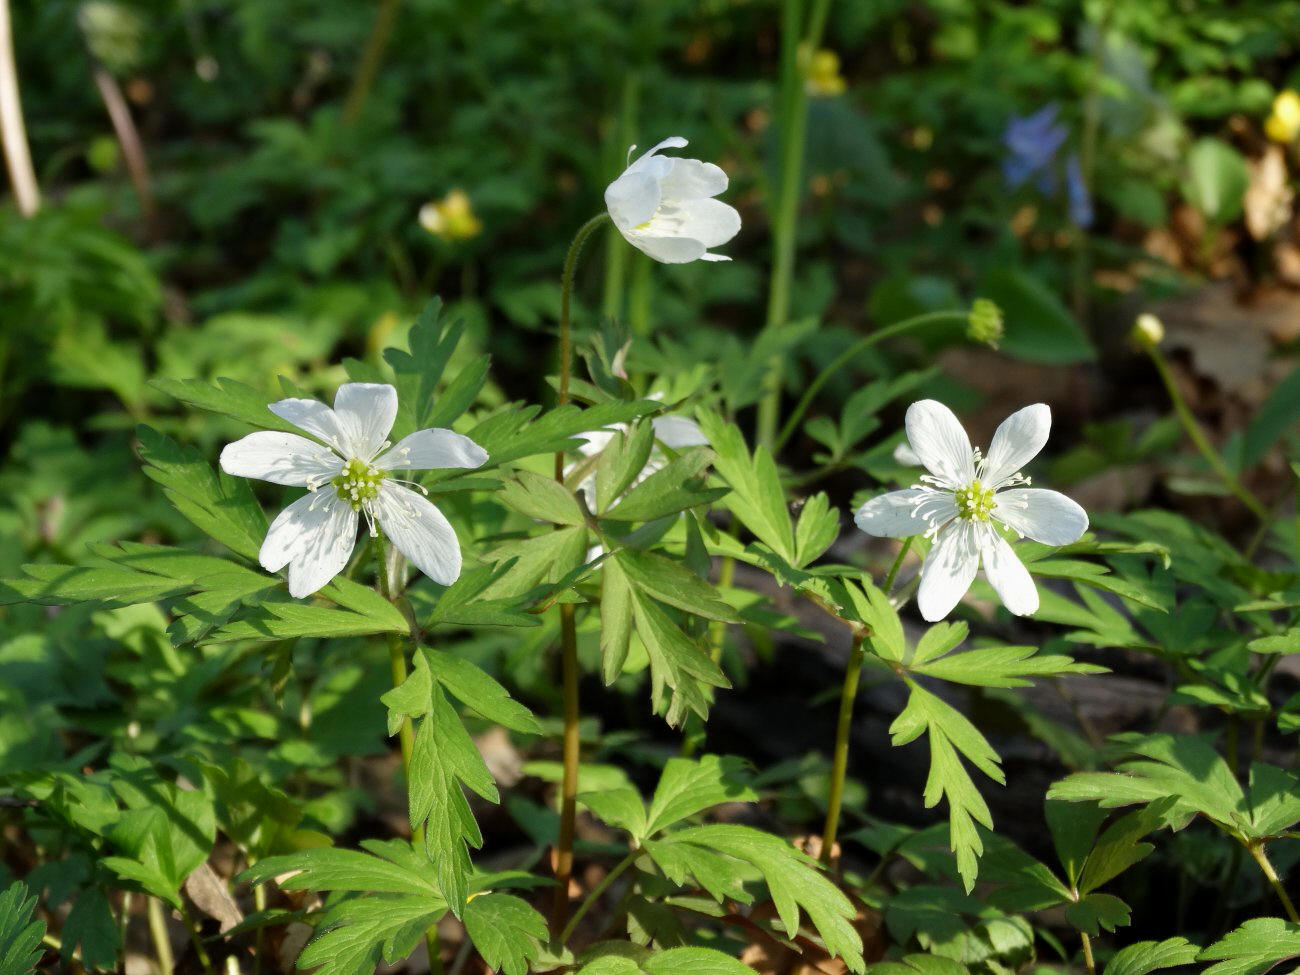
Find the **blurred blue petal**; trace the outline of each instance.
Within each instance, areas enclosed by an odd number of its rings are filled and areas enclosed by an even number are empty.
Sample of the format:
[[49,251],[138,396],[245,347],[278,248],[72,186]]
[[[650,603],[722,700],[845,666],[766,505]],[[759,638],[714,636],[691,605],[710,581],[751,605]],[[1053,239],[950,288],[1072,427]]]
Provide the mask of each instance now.
[[1071,154],[1066,162],[1066,186],[1068,198],[1070,219],[1080,228],[1089,228],[1094,221],[1094,212],[1089,192],[1083,177],[1079,158],[1077,154]]
[[1008,153],[1003,163],[1003,177],[1011,188],[1017,188],[1030,178],[1047,170],[1066,138],[1068,129],[1058,121],[1059,106],[1053,102],[1029,116],[1011,117],[1004,130],[1002,141]]

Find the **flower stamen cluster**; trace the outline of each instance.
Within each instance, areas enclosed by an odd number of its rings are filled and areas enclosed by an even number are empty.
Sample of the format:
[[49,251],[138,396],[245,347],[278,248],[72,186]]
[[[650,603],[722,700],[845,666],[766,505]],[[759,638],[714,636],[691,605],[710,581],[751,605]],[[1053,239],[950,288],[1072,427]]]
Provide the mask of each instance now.
[[358,512],[378,497],[380,483],[387,477],[387,472],[358,459],[352,459],[345,464],[340,475],[331,480],[339,498],[349,503],[353,510]]

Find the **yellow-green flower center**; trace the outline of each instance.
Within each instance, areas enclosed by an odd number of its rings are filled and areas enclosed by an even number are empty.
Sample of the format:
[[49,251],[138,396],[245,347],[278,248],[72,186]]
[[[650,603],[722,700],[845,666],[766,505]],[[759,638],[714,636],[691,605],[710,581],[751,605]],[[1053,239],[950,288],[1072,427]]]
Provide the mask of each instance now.
[[955,491],[954,498],[959,517],[968,520],[989,521],[995,502],[995,491],[984,488],[980,481],[976,478],[968,487]]
[[354,459],[348,461],[343,468],[342,472],[330,481],[339,497],[350,504],[354,511],[359,511],[364,502],[374,501],[378,494],[379,485],[387,476],[387,472],[358,460]]

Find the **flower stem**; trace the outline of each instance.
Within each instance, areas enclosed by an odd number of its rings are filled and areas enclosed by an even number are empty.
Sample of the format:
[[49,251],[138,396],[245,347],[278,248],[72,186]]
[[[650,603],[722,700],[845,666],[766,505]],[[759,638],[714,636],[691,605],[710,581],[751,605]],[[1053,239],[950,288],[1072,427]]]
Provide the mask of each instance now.
[[1296,908],[1283,886],[1276,872],[1266,854],[1263,843],[1255,841],[1247,844],[1246,848],[1251,855],[1278,897],[1290,921],[1300,925],[1300,916],[1297,912]]
[[558,944],[562,946],[566,944],[573,934],[581,920],[585,915],[617,878],[631,866],[640,853],[640,849],[632,849],[590,892],[574,913],[559,936]]
[[833,758],[826,819],[822,834],[821,862],[826,866],[831,863],[838,830],[845,781],[853,710],[864,657],[864,635],[855,633],[842,687]]
[[342,115],[344,123],[350,125],[358,119],[367,99],[392,32],[400,0],[381,0],[374,25],[364,47],[358,69],[346,98]]
[[202,942],[202,938],[199,929],[192,916],[182,901],[179,912],[195,950],[197,958],[204,971],[209,975],[213,975],[213,967],[209,956]]
[[174,960],[161,901],[155,897],[148,897],[146,910],[148,925],[153,942],[161,975],[171,975],[174,969]]
[[891,593],[902,564],[916,536],[909,536],[904,541],[888,573],[884,583],[883,590],[887,596]]
[[1089,975],[1095,975],[1096,971],[1095,961],[1093,955],[1091,941],[1088,935],[1081,931],[1080,935],[1083,957],[1086,968]]
[[1150,357],[1166,389],[1176,413],[1188,436],[1230,492],[1262,522],[1267,522],[1270,516],[1268,510],[1236,477],[1210,442],[1179,391],[1175,380],[1163,355],[1154,343],[1143,343],[1143,347]]
[[40,206],[40,196],[27,139],[18,87],[18,78],[12,36],[9,0],[0,0],[0,137],[17,208],[24,217],[32,217]]
[[[564,725],[562,751],[563,767],[561,784],[559,837],[555,854],[556,885],[551,914],[551,929],[554,934],[563,928],[568,907],[568,890],[572,874],[578,770],[580,754],[577,641],[576,636],[575,607],[570,602],[559,605],[561,640],[561,663]],[[568,404],[572,351],[570,328],[571,298],[577,261],[586,240],[609,217],[606,211],[589,220],[578,230],[567,252],[563,266],[560,317],[560,374],[558,401],[561,406]],[[563,484],[564,451],[556,451],[554,468],[555,479]]]
[[925,313],[881,328],[863,337],[843,352],[819,373],[809,385],[777,436],[772,449],[775,453],[782,448],[791,436],[817,394],[829,379],[866,349],[886,339],[917,329],[939,324],[965,324],[969,318],[969,312],[965,310],[951,310]]
[[[394,589],[389,576],[387,564],[387,550],[382,531],[373,537],[380,593],[383,597],[399,607],[407,621],[413,643],[419,643],[414,619],[400,594]],[[401,686],[406,680],[409,672],[400,634],[390,632],[387,638],[391,680],[394,688]],[[414,744],[414,731],[412,719],[408,716],[403,718],[399,731],[399,740],[405,778],[409,796],[411,764]],[[424,932],[431,975],[442,975],[443,968],[436,923]],[[424,850],[424,830],[422,825],[412,829],[412,842],[417,849]]]

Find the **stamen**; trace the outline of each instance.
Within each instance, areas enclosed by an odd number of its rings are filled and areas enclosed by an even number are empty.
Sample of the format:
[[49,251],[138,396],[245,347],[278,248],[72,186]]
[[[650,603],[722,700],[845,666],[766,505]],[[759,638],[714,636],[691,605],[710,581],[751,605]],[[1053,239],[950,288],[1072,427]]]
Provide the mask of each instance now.
[[377,497],[380,483],[388,476],[386,471],[357,459],[352,459],[345,464],[341,473],[330,481],[339,498],[349,503],[354,511],[368,510],[370,504]]

